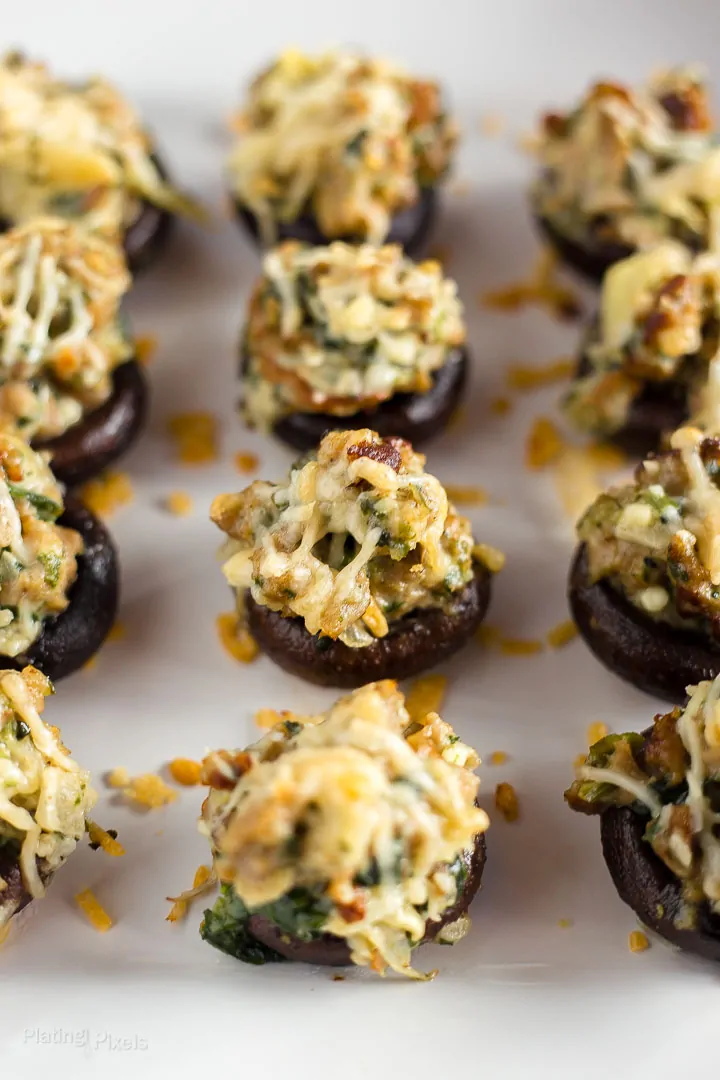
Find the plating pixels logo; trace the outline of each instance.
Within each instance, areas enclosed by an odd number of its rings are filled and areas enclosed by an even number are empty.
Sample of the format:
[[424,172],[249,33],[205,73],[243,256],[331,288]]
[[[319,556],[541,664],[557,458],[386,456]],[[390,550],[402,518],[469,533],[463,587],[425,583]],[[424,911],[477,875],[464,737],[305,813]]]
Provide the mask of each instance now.
[[57,1047],[64,1046],[84,1050],[90,1050],[113,1053],[141,1052],[148,1049],[148,1040],[136,1033],[129,1035],[123,1035],[104,1030],[54,1028],[48,1029],[34,1027],[24,1029],[23,1041],[26,1046],[47,1047]]

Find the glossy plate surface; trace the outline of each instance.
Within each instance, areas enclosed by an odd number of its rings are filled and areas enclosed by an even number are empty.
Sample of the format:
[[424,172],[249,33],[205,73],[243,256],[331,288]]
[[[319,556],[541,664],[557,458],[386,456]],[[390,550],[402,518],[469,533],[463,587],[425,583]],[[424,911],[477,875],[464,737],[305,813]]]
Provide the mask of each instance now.
[[[166,255],[140,279],[130,309],[137,333],[157,336],[159,347],[151,367],[152,409],[148,430],[122,464],[134,481],[135,501],[109,520],[122,560],[124,640],[107,644],[95,666],[62,683],[47,712],[79,760],[97,774],[122,764],[133,774],[157,769],[176,755],[198,758],[207,747],[242,744],[254,736],[253,711],[262,706],[310,711],[326,706],[336,693],[300,682],[262,659],[249,668],[233,662],[218,645],[213,620],[230,602],[214,553],[221,536],[206,518],[211,496],[249,483],[232,465],[237,450],[256,452],[262,477],[277,478],[292,460],[292,451],[243,429],[235,416],[237,344],[244,303],[258,269],[257,253],[224,211],[225,123],[244,85],[275,51],[289,44],[312,49],[345,40],[389,55],[445,81],[467,136],[456,177],[443,201],[434,245],[445,250],[466,302],[473,364],[464,421],[428,447],[430,469],[450,484],[483,486],[493,498],[484,507],[467,507],[479,537],[507,551],[507,571],[495,580],[488,621],[512,637],[538,639],[567,616],[565,581],[574,538],[549,476],[524,470],[524,442],[534,416],[554,414],[559,387],[515,396],[507,416],[492,415],[489,402],[508,393],[507,368],[576,355],[580,330],[533,308],[514,315],[479,308],[478,295],[526,275],[539,250],[524,196],[533,165],[516,145],[541,110],[570,103],[594,75],[639,79],[656,65],[676,59],[703,59],[719,83],[720,9],[701,0],[670,6],[650,2],[423,0],[369,0],[353,6],[318,0],[264,4],[76,1],[71,3],[6,4],[2,37],[73,76],[102,70],[142,106],[172,175],[206,199],[215,219],[210,231],[179,223]],[[494,820],[488,836],[488,860],[469,938],[455,949],[427,946],[422,963],[441,971],[427,986],[374,978],[358,971],[335,983],[330,971],[289,965],[251,968],[221,956],[199,940],[200,902],[184,926],[166,924],[168,897],[188,886],[208,850],[195,828],[202,792],[181,789],[174,805],[142,815],[115,804],[104,786],[96,819],[118,829],[128,854],[119,860],[83,848],[0,952],[0,1057],[3,1075],[188,1079],[218,1074],[303,1080],[456,1076],[556,1080],[704,1075],[717,1059],[718,971],[658,943],[641,955],[627,951],[635,916],[618,899],[604,863],[597,824],[568,811],[561,800],[591,723],[600,719],[613,730],[645,728],[660,703],[613,678],[577,640],[562,650],[515,657],[470,647],[441,669],[450,677],[445,715],[483,754],[481,802],[492,812],[494,786],[505,779],[517,787],[523,816],[516,825]],[[218,415],[222,452],[217,464],[191,469],[178,466],[164,431],[168,415],[199,408]],[[71,898],[91,886],[117,922],[103,937],[84,921]],[[169,516],[161,501],[176,489],[190,492],[196,507],[188,519]],[[487,115],[505,122],[500,135],[482,131]],[[505,766],[489,765],[494,750],[510,754]]]

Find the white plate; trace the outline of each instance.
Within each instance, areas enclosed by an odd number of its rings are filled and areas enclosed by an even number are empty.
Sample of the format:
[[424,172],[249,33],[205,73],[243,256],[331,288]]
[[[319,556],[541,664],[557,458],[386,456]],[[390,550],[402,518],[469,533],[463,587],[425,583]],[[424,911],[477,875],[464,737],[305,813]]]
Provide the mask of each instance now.
[[[138,333],[156,333],[161,347],[151,368],[155,400],[149,432],[126,462],[135,488],[135,503],[110,520],[122,555],[125,641],[107,645],[96,666],[64,683],[47,710],[79,760],[99,774],[119,764],[134,773],[157,769],[175,755],[200,756],[207,747],[240,745],[253,737],[252,712],[261,706],[319,709],[334,696],[285,675],[264,658],[248,668],[231,662],[216,641],[214,618],[230,601],[214,556],[220,535],[206,520],[211,496],[243,485],[230,460],[237,449],[256,451],[268,479],[282,475],[292,456],[276,444],[244,431],[234,413],[236,344],[245,299],[259,263],[233,223],[220,217],[225,120],[241,86],[278,47],[354,41],[445,79],[467,133],[458,173],[471,190],[449,194],[436,241],[447,247],[467,305],[475,370],[464,425],[430,449],[429,468],[447,482],[483,485],[503,503],[472,512],[477,536],[507,550],[509,566],[496,582],[490,620],[516,636],[539,637],[566,616],[564,582],[572,537],[548,478],[524,471],[523,444],[532,416],[553,410],[558,389],[522,397],[510,417],[489,417],[487,403],[503,391],[504,370],[511,361],[542,362],[574,350],[578,331],[533,310],[512,317],[479,309],[477,294],[526,273],[536,249],[523,194],[531,169],[515,142],[544,107],[567,104],[595,74],[639,79],[659,62],[713,58],[720,35],[720,9],[699,0],[676,5],[608,0],[604,3],[369,0],[350,6],[324,0],[200,4],[37,0],[5,6],[3,36],[71,74],[102,69],[143,105],[177,179],[196,189],[217,212],[212,232],[182,227],[162,264],[140,280],[132,305]],[[646,725],[658,705],[605,673],[579,641],[562,651],[512,659],[472,647],[445,668],[452,684],[445,715],[486,757],[497,748],[510,753],[507,766],[481,768],[485,804],[500,778],[515,783],[523,806],[519,824],[492,824],[487,867],[470,937],[456,949],[430,949],[425,962],[442,968],[433,984],[419,985],[352,974],[336,983],[330,973],[291,965],[248,968],[206,947],[198,938],[199,905],[184,926],[168,925],[166,896],[185,888],[208,851],[195,829],[200,793],[190,789],[167,809],[140,816],[103,798],[97,819],[119,829],[128,854],[119,861],[82,849],[0,957],[2,1076],[19,1067],[34,1078],[48,1065],[72,1076],[194,1076],[223,1067],[236,1076],[378,1077],[458,1075],[498,1077],[668,1077],[716,1059],[718,974],[654,942],[650,952],[633,956],[626,943],[636,920],[615,895],[601,857],[596,824],[569,813],[561,798],[591,721],[602,720],[615,730]],[[212,410],[222,421],[222,459],[208,468],[184,469],[175,464],[164,430],[168,414],[198,408]],[[118,922],[102,937],[85,924],[71,897],[91,885]],[[172,518],[159,501],[173,489],[187,489],[196,501],[191,519]],[[479,120],[487,111],[505,118],[508,130],[497,138],[481,134]]]

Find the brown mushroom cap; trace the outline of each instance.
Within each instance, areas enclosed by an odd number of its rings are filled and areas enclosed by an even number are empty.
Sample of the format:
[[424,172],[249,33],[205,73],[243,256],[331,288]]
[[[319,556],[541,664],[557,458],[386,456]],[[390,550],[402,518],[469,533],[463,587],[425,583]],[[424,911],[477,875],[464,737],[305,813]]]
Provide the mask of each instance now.
[[[132,274],[136,274],[149,266],[156,260],[167,245],[174,223],[173,215],[168,211],[153,204],[146,199],[142,199],[140,212],[135,220],[128,228],[123,239],[123,244],[129,268]],[[159,174],[164,180],[168,179],[168,172],[157,154],[152,154],[151,158]]]
[[246,600],[248,627],[263,651],[282,668],[306,680],[320,685],[352,688],[387,678],[399,680],[416,675],[442,662],[461,648],[475,631],[485,614],[490,600],[490,573],[480,563],[474,563],[474,578],[455,594],[447,609],[433,608],[411,612],[392,625],[388,634],[361,648],[351,648],[339,641],[309,633],[302,619],[283,615],[255,602],[248,592]]
[[645,925],[679,948],[715,961],[720,961],[720,916],[712,914],[706,904],[699,907],[697,928],[693,930],[680,930],[674,923],[682,908],[682,890],[678,880],[643,838],[647,821],[628,808],[611,808],[601,815],[601,834],[603,854],[615,886],[622,900],[633,909]]
[[541,233],[545,237],[564,263],[592,282],[599,284],[609,267],[634,253],[636,249],[626,244],[587,237],[586,243],[581,243],[565,235],[545,216],[535,212],[535,221]]
[[[249,920],[249,932],[261,943],[273,949],[287,960],[319,965],[343,966],[351,963],[349,950],[345,941],[328,933],[312,941],[302,941],[285,933],[275,924],[263,916],[252,915]],[[445,911],[439,920],[426,923],[426,932],[420,944],[432,942],[443,927],[455,921],[467,912],[468,908],[479,889],[486,859],[486,844],[484,834],[477,834],[473,851],[463,853],[463,860],[466,864],[467,874],[462,890],[455,903]]]
[[[451,350],[443,366],[432,373],[432,387],[425,393],[397,393],[373,410],[363,410],[348,416],[337,416],[325,413],[303,412],[291,413],[274,424],[274,432],[282,441],[296,449],[306,451],[315,448],[327,431],[369,428],[384,438],[396,436],[406,440],[416,446],[429,441],[444,430],[460,402],[467,383],[469,364],[468,351],[464,348]],[[246,353],[241,364],[245,368],[248,359]]]
[[[421,253],[424,249],[436,217],[437,192],[435,188],[423,188],[417,201],[412,205],[401,210],[392,217],[390,232],[383,243],[399,243],[408,255],[415,256]],[[292,222],[277,222],[277,243],[291,238],[313,246],[324,245],[335,240],[343,240],[350,243],[359,243],[359,237],[327,237],[323,235],[314,217],[305,212]],[[256,242],[261,243],[259,226],[255,214],[234,197],[235,214]]]
[[116,367],[112,375],[113,387],[111,395],[105,403],[85,416],[57,438],[32,442],[34,449],[52,453],[51,466],[55,477],[66,486],[73,487],[97,475],[122,456],[137,439],[146,422],[149,400],[149,386],[142,367],[137,360],[130,360]]
[[590,583],[586,548],[584,544],[577,548],[571,565],[568,584],[568,597],[573,617],[583,638],[600,661],[613,672],[640,689],[676,704],[686,701],[686,687],[717,676],[720,672],[720,649],[701,634],[674,628],[645,616],[606,581]]
[[0,657],[0,665],[20,669],[27,664],[35,665],[53,682],[83,667],[102,645],[116,618],[119,589],[119,569],[116,551],[109,533],[101,521],[76,499],[71,496],[66,499],[64,512],[58,523],[79,532],[84,540],[84,550],[78,559],[78,573],[69,595],[69,605],[59,616],[46,619],[41,634],[24,655],[14,658]]
[[[649,453],[660,449],[663,443],[663,436],[681,426],[688,417],[687,389],[669,380],[661,382],[647,382],[640,394],[631,404],[626,423],[617,431],[606,437],[630,456],[643,457]],[[597,338],[592,327],[583,344],[583,350],[578,361],[575,378],[583,377],[591,371],[591,364],[584,350]]]
[[[10,919],[16,915],[32,902],[33,898],[27,890],[23,881],[19,863],[17,850],[12,845],[0,845],[0,877],[5,881],[5,887],[0,894],[0,909],[10,913]],[[38,872],[43,884],[47,886],[53,875],[48,870],[44,860],[38,860]]]

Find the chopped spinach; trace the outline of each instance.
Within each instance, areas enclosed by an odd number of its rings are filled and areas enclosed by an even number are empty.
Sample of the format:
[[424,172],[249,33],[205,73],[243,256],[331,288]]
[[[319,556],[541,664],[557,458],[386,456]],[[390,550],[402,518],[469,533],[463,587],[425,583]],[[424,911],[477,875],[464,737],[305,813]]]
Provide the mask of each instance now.
[[15,499],[25,498],[36,510],[40,519],[46,521],[54,521],[59,517],[62,512],[62,506],[58,503],[48,497],[13,484],[8,485],[11,496]]
[[30,727],[26,722],[18,718],[15,723],[15,736],[18,741],[20,741],[27,737],[30,733]]
[[332,906],[330,900],[319,892],[301,888],[295,888],[277,900],[258,909],[256,913],[262,915],[274,923],[284,932],[302,941],[310,941],[320,936]]
[[248,930],[249,912],[230,884],[223,884],[220,894],[212,908],[205,911],[200,930],[201,937],[212,946],[246,963],[257,965],[261,965],[267,962],[281,962],[284,958],[278,953],[255,939]]
[[54,589],[58,583],[62,561],[59,555],[55,552],[41,552],[38,557],[44,568],[44,581],[47,586]]

